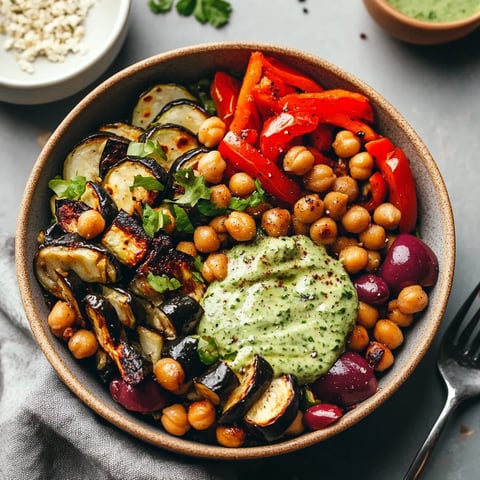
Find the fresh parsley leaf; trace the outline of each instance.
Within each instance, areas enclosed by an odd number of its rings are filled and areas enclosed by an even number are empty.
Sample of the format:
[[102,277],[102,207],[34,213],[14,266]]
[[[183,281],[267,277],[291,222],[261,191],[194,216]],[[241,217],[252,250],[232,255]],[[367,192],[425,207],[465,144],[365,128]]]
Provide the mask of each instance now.
[[179,0],[176,5],[176,9],[179,14],[183,16],[188,16],[192,15],[193,12],[195,7],[196,1],[194,0]]
[[195,270],[192,271],[192,275],[194,279],[198,282],[202,283],[206,283],[201,273],[203,267],[203,263],[201,257],[197,255],[194,259],[194,266]]
[[64,180],[59,176],[54,177],[56,178],[50,180],[48,183],[49,188],[60,198],[63,198],[73,200],[78,200],[85,191],[86,187],[86,177],[82,176],[76,176],[69,180]]
[[194,227],[189,218],[188,215],[183,208],[177,205],[173,204],[173,213],[176,219],[176,230],[180,233],[193,233]]
[[194,17],[201,23],[210,23],[214,28],[219,28],[228,23],[232,9],[232,8],[229,2],[222,0],[197,0],[193,13]]
[[179,289],[182,285],[175,277],[169,278],[164,275],[155,275],[149,272],[147,276],[147,280],[150,285],[156,292],[163,293],[167,291],[173,291]]
[[147,157],[156,156],[154,155],[160,156],[163,160],[167,160],[166,153],[158,142],[155,142],[151,140],[147,140],[146,142],[137,142],[133,141],[129,143],[127,151],[127,155],[132,156],[143,158]]
[[139,175],[135,175],[133,185],[130,186],[130,191],[133,191],[137,187],[142,187],[146,190],[164,191],[164,185],[153,177]]
[[177,183],[184,188],[184,194],[179,197],[176,201],[176,203],[189,205],[193,207],[197,204],[200,199],[210,200],[210,188],[206,186],[204,176],[195,176],[194,172],[192,168],[178,170],[174,175],[174,178]]
[[202,198],[198,201],[197,206],[198,210],[201,214],[209,217],[214,216],[222,215],[226,212],[226,208],[221,208],[209,200],[206,200]]
[[266,195],[265,191],[258,180],[259,179],[255,179],[256,189],[248,198],[244,199],[245,198],[232,197],[228,205],[229,209],[242,211],[249,207],[256,208],[259,204],[267,202]]
[[152,12],[156,14],[169,12],[172,8],[173,4],[173,0],[149,0],[148,4]]
[[142,217],[142,224],[143,228],[148,235],[153,238],[157,232],[171,223],[171,220],[169,216],[163,213],[162,209],[154,209],[147,204],[145,204]]

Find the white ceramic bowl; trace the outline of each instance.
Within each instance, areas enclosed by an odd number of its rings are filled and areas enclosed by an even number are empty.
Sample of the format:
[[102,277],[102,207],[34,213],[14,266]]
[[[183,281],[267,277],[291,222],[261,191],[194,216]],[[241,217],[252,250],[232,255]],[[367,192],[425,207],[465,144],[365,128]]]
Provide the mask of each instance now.
[[62,99],[74,94],[86,87],[101,75],[110,65],[118,53],[126,36],[131,5],[131,0],[99,0],[94,2],[85,20],[85,33],[82,43],[85,48],[84,52],[68,54],[64,61],[58,63],[49,61],[44,57],[38,57],[33,64],[34,72],[28,73],[21,69],[15,58],[15,52],[4,50],[3,45],[7,37],[0,36],[1,47],[0,52],[0,101],[17,104],[42,104]]
[[[443,316],[452,284],[455,259],[455,237],[452,213],[447,192],[439,171],[426,146],[396,109],[368,85],[325,60],[300,51],[266,44],[248,44],[226,43],[193,46],[161,54],[132,65],[105,81],[82,100],[67,116],[50,138],[40,155],[33,169],[24,194],[16,235],[16,262],[19,285],[26,314],[38,343],[55,370],[68,387],[86,404],[106,420],[135,436],[157,446],[190,456],[236,460],[278,455],[310,446],[338,434],[363,419],[389,398],[411,374],[431,344]],[[376,128],[404,150],[410,160],[416,181],[420,208],[419,214],[421,234],[426,243],[431,246],[439,259],[440,271],[437,284],[430,294],[429,306],[422,316],[406,334],[406,341],[398,353],[393,367],[380,378],[378,392],[344,415],[338,422],[322,430],[310,432],[269,445],[239,448],[229,448],[198,443],[170,435],[163,430],[128,412],[115,402],[91,372],[86,371],[73,357],[63,343],[53,336],[47,324],[48,309],[33,270],[33,258],[38,246],[36,234],[50,222],[48,181],[61,171],[65,157],[75,143],[98,128],[100,124],[129,117],[138,96],[154,83],[175,81],[187,84],[219,69],[244,71],[251,51],[259,50],[302,70],[327,88],[343,88],[360,92],[369,97],[374,107],[376,118]]]

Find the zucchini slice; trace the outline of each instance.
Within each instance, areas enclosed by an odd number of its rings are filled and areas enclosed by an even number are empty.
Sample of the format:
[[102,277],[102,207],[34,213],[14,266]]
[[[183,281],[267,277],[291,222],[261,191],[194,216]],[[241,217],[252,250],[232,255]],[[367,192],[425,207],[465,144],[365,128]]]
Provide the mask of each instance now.
[[118,208],[111,197],[103,187],[101,184],[95,182],[87,181],[85,191],[79,199],[91,208],[100,212],[106,223],[107,226],[112,222],[118,213]]
[[152,206],[162,199],[162,193],[158,190],[149,190],[140,186],[133,188],[136,176],[154,178],[164,186],[167,184],[167,174],[163,168],[154,160],[150,158],[127,157],[110,168],[103,179],[102,185],[111,197],[119,210],[123,210],[129,214],[137,213],[141,215],[143,211],[143,204],[146,203]]
[[123,264],[129,267],[134,267],[140,263],[147,254],[150,244],[150,237],[146,234],[137,218],[130,215],[123,210],[120,210],[116,218],[102,236],[101,243],[106,248]]
[[243,417],[246,413],[260,397],[265,392],[273,378],[274,373],[272,367],[266,359],[256,353],[252,359],[246,366],[243,373],[240,378],[240,383],[232,392],[224,403],[221,414],[219,418],[219,423],[227,424],[232,423]]
[[219,361],[198,377],[194,379],[193,384],[196,391],[200,396],[211,401],[214,405],[218,405],[225,400],[234,388],[238,387],[239,383],[238,377],[236,375],[225,362]]
[[157,84],[141,95],[133,110],[131,124],[137,127],[147,128],[149,125],[167,103],[175,100],[182,99],[197,100],[185,87],[172,83],[168,83],[166,84]]
[[189,130],[181,126],[170,124],[153,126],[147,130],[145,134],[141,139],[142,142],[151,141],[159,146],[163,151],[165,155],[157,154],[152,154],[152,157],[168,172],[178,157],[191,150],[199,147],[199,143],[197,137]]
[[250,431],[261,436],[267,441],[272,441],[278,439],[292,423],[296,416],[299,408],[300,398],[300,390],[297,382],[294,376],[289,374],[285,374],[273,379],[268,387],[261,397],[256,401],[244,417],[244,421]]
[[203,122],[210,117],[210,114],[202,107],[197,103],[189,100],[182,99],[168,103],[159,113],[152,123],[152,125],[161,125],[172,124],[181,126],[187,129],[196,135],[198,135],[199,129]]
[[115,122],[103,125],[99,129],[100,132],[107,132],[126,139],[130,141],[138,141],[141,136],[144,132],[144,129],[125,122]]

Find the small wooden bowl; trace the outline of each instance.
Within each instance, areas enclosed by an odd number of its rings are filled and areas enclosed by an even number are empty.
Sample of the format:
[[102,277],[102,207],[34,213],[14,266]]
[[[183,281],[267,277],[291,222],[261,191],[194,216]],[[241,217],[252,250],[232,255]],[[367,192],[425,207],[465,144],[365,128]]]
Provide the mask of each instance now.
[[461,20],[450,22],[440,22],[436,23],[418,20],[404,14],[390,5],[387,0],[364,0],[364,3],[370,15],[378,24],[382,28],[394,37],[405,42],[420,45],[432,45],[445,43],[460,39],[473,31],[480,26],[480,12]]

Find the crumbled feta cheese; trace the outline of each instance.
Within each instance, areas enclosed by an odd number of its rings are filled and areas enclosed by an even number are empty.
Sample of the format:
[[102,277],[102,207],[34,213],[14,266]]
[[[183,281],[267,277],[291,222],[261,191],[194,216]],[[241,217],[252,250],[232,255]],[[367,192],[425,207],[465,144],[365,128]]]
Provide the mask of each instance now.
[[66,0],[62,1],[42,0],[0,0],[0,34],[7,36],[2,48],[15,52],[17,60],[21,69],[29,73],[34,73],[33,64],[36,58],[42,56],[53,62],[63,62],[67,54],[83,52],[82,40],[85,34],[83,23],[89,10],[93,4],[94,0]]

